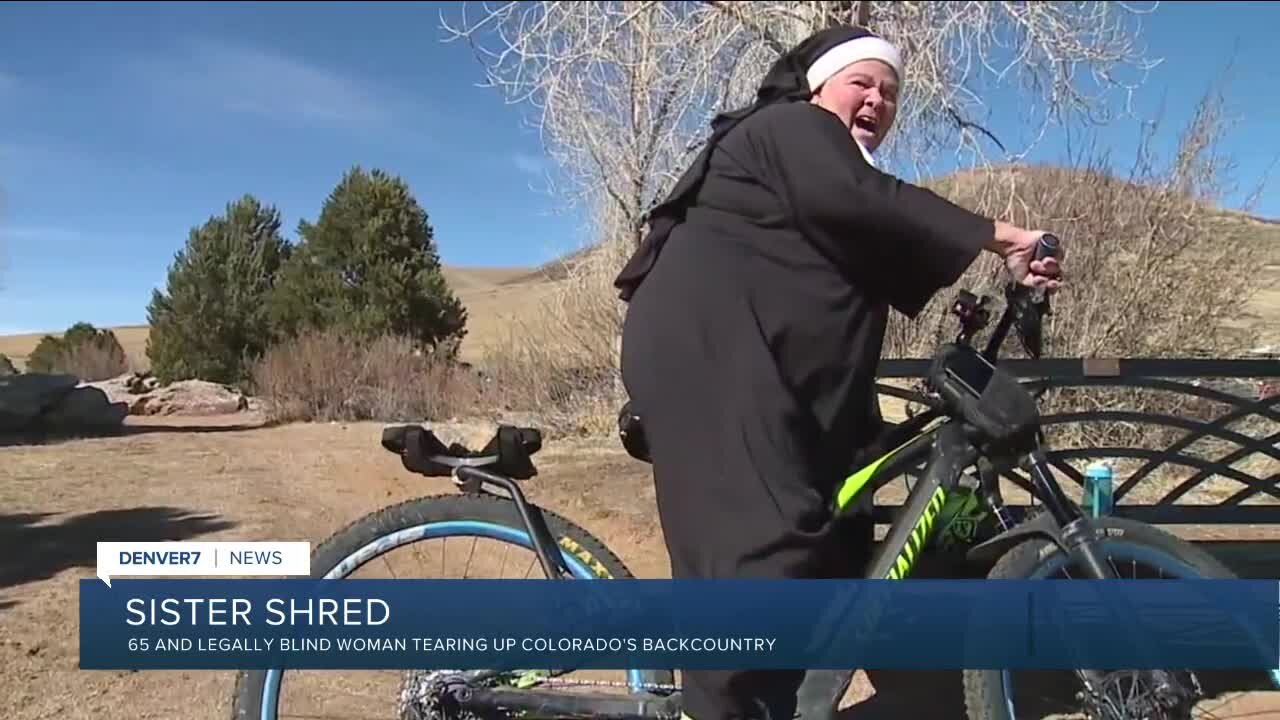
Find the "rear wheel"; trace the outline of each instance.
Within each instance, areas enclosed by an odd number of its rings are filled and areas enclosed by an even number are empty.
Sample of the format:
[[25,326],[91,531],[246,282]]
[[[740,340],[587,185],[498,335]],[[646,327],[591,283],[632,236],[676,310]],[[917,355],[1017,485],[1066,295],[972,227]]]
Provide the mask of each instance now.
[[[372,513],[334,534],[313,552],[313,578],[344,579],[362,568],[378,567],[381,559],[393,577],[401,577],[387,558],[391,552],[405,548],[448,573],[448,562],[443,553],[450,540],[463,545],[464,577],[490,577],[472,574],[476,549],[482,541],[503,551],[497,576],[502,577],[509,566],[517,577],[542,577],[531,539],[512,500],[488,495],[443,495],[416,499]],[[379,683],[377,677],[342,681],[336,671],[314,671],[319,680],[303,681],[297,693],[301,707],[295,710],[281,708],[285,673],[275,669],[239,672],[235,686],[232,717],[238,720],[273,720],[292,717],[361,717],[378,716],[414,718],[421,713],[414,698],[438,671],[397,671],[372,675],[389,675]],[[574,580],[631,579],[632,573],[600,540],[572,522],[549,511],[540,510]],[[602,685],[632,692],[671,688],[674,675],[670,671],[628,670],[622,679],[556,678],[560,683]],[[505,673],[488,681],[533,688],[548,682],[549,671],[530,670]],[[438,559],[421,546],[433,542],[443,543]],[[511,561],[508,551],[526,552],[525,560]],[[371,675],[353,672],[353,676]]]
[[[1099,720],[1120,720],[1126,718],[1219,718],[1223,699],[1210,697],[1217,684],[1240,687],[1240,674],[1214,673],[1176,673],[1179,680],[1203,686],[1204,698],[1173,715],[1155,712],[1143,695],[1151,690],[1132,673],[1119,672],[1106,675],[1101,699],[1090,702],[1084,698],[1079,678],[1072,671],[1027,671],[1016,684],[1010,671],[978,670],[964,672],[965,699],[969,720],[1026,720],[1030,718],[1087,718]],[[1209,554],[1171,534],[1149,525],[1114,516],[1097,520],[1107,529],[1100,548],[1122,579],[1230,579],[1237,576]],[[1055,544],[1039,539],[1022,543],[1001,557],[987,577],[994,579],[1071,579],[1085,576]],[[1255,672],[1246,684],[1261,690],[1280,690],[1280,673]],[[1124,712],[1126,705],[1132,714]]]

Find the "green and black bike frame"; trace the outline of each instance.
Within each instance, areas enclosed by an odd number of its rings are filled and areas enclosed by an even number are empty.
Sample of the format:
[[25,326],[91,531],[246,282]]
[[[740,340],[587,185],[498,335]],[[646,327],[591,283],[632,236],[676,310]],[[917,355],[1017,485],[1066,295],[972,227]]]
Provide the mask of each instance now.
[[867,579],[906,579],[938,529],[937,521],[947,501],[966,478],[973,478],[966,469],[977,466],[977,489],[983,502],[996,518],[1002,533],[970,549],[969,557],[974,560],[993,559],[1029,537],[1039,536],[1057,544],[1095,579],[1108,579],[1116,577],[1109,564],[1104,562],[1094,546],[1094,534],[1088,517],[1067,497],[1053,475],[1044,453],[1037,448],[1026,454],[1017,465],[1029,472],[1034,494],[1043,504],[1046,511],[1021,524],[1016,524],[1002,499],[996,465],[983,459],[961,423],[952,420],[929,428],[938,415],[932,411],[894,427],[887,436],[891,439],[909,436],[905,442],[848,478],[835,496],[836,513],[854,512],[857,501],[868,493],[872,494],[895,479],[924,468],[868,567]]
[[[1117,575],[1100,557],[1091,520],[1064,494],[1037,439],[1033,447],[1019,448],[1007,466],[1017,466],[1029,474],[1034,495],[1047,510],[1016,526],[1001,497],[998,468],[1004,460],[982,457],[978,447],[982,443],[946,403],[928,396],[929,410],[890,427],[878,445],[893,448],[844,480],[833,500],[835,513],[855,512],[857,502],[896,478],[925,467],[873,559],[866,577],[876,579],[902,579],[909,576],[919,556],[932,539],[943,505],[964,479],[972,477],[965,468],[977,467],[979,496],[998,520],[1001,533],[969,550],[970,559],[993,558],[1030,537],[1039,536],[1056,544],[1082,567],[1084,577],[1110,580]],[[536,553],[548,579],[568,579],[560,553],[537,507],[527,501],[517,482],[479,467],[458,467],[457,480],[474,491],[485,485],[498,485],[513,499],[526,525]],[[1006,289],[1006,306],[981,356],[992,365],[1010,330],[1016,327],[1033,357],[1039,357],[1039,324],[1048,302],[1034,299],[1027,288],[1011,284]],[[970,346],[974,335],[987,324],[986,300],[963,291],[953,310],[962,325],[956,344]]]
[[[983,457],[979,447],[983,439],[965,426],[955,409],[936,396],[920,396],[930,406],[925,412],[890,427],[878,444],[893,449],[846,478],[836,493],[833,510],[838,514],[854,512],[860,500],[893,480],[924,468],[871,562],[866,577],[873,579],[903,579],[909,576],[918,558],[937,530],[937,520],[949,497],[969,475],[965,469],[976,467],[978,495],[997,520],[1001,533],[970,549],[969,558],[974,561],[994,560],[1013,546],[1037,536],[1055,543],[1082,568],[1085,578],[1112,579],[1117,575],[1098,551],[1093,523],[1063,492],[1040,445],[1041,432],[1030,447],[1011,449],[1009,458]],[[1024,286],[1011,284],[1005,288],[1006,306],[980,357],[993,366],[1010,330],[1015,328],[1032,357],[1040,356],[1040,324],[1049,304]],[[1029,473],[1033,495],[1044,505],[1046,511],[1018,524],[1004,505],[999,483],[1000,467],[1018,467]],[[952,308],[962,327],[955,343],[968,347],[987,322],[986,300],[963,291]]]
[[[980,438],[944,403],[926,396],[928,411],[889,427],[878,446],[893,448],[845,479],[833,500],[836,514],[856,512],[861,500],[895,479],[919,473],[887,536],[880,544],[865,576],[869,579],[905,579],[911,575],[917,561],[938,530],[937,521],[950,495],[971,475],[966,469],[976,467],[978,495],[998,521],[1000,533],[968,550],[970,561],[992,561],[1022,542],[1036,537],[1054,543],[1081,568],[1082,578],[1115,579],[1115,570],[1102,557],[1094,523],[1064,494],[1041,447],[1039,432],[1033,444],[1001,458],[983,457]],[[534,689],[477,687],[484,678],[508,674],[500,671],[462,672],[446,693],[458,707],[480,713],[497,708],[555,718],[600,718],[659,720],[680,717],[679,693],[634,692],[629,695],[551,692]],[[569,579],[558,549],[537,507],[528,502],[515,481],[474,466],[457,468],[457,481],[474,492],[484,485],[501,486],[516,504],[541,564],[549,579]],[[1008,303],[982,355],[992,365],[1008,331],[1016,325],[1033,358],[1039,356],[1039,320],[1048,303],[1031,300],[1025,288],[1011,286],[1005,290]],[[1046,508],[1025,521],[1016,522],[1001,498],[999,478],[1001,467],[1019,467],[1030,475],[1033,494]],[[958,304],[962,327],[958,342],[966,345],[987,322],[982,299],[965,311]],[[1095,671],[1078,671],[1088,686],[1098,679]],[[1031,328],[1026,325],[1027,315],[1033,316]]]

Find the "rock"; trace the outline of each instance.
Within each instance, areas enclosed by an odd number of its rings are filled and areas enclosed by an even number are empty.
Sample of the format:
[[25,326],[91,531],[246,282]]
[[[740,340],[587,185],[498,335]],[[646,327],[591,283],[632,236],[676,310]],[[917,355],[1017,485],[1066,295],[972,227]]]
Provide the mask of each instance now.
[[132,394],[145,394],[159,387],[160,384],[157,378],[148,374],[142,374],[137,373],[127,376],[125,383],[127,390]]
[[158,387],[160,382],[154,377],[145,373],[127,373],[113,378],[83,384],[101,389],[116,402],[131,402],[128,396],[136,396],[145,394]]
[[236,413],[248,409],[248,398],[228,386],[200,380],[183,380],[159,387],[137,397],[131,404],[131,413],[141,415],[215,415]]
[[56,406],[77,387],[79,379],[73,375],[59,374],[25,373],[0,378],[0,432],[13,432],[27,429],[34,421],[48,410]]
[[81,384],[82,387],[90,387],[98,389],[105,393],[112,402],[122,402],[130,405],[135,398],[130,389],[132,374],[126,374],[114,378]]
[[232,388],[221,384],[199,380],[184,380],[161,386],[156,378],[147,374],[131,373],[107,380],[84,384],[102,390],[112,401],[126,404],[130,415],[169,415],[192,416],[230,414],[252,409],[248,398]]
[[[127,415],[218,415],[239,413],[251,409],[250,399],[226,385],[198,380],[184,380],[161,387],[153,376],[131,373],[98,382],[82,383],[75,376],[33,373],[0,377],[0,433],[32,431],[46,433],[92,429],[98,430],[120,426]],[[261,404],[254,401],[253,407],[260,408]]]
[[43,430],[60,431],[116,428],[122,424],[129,410],[125,403],[112,402],[106,393],[99,388],[84,386],[79,386],[63,397],[60,402],[41,415],[36,424]]

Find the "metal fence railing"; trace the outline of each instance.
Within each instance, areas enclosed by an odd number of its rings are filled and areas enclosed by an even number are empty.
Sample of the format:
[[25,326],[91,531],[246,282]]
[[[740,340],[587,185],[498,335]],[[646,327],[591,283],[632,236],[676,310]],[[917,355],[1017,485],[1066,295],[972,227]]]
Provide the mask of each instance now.
[[[1255,428],[1280,427],[1280,395],[1272,390],[1280,379],[1280,359],[1046,359],[1003,361],[1002,365],[1022,379],[1029,389],[1094,388],[1140,388],[1202,398],[1226,408],[1218,417],[1199,419],[1122,407],[1066,412],[1047,412],[1043,418],[1046,429],[1073,423],[1123,423],[1178,430],[1181,436],[1162,447],[1110,446],[1052,449],[1048,455],[1055,468],[1079,486],[1083,474],[1070,462],[1100,459],[1140,461],[1133,472],[1117,473],[1115,490],[1116,514],[1155,524],[1280,524],[1280,431],[1260,432]],[[928,371],[928,359],[891,359],[882,362],[878,375],[882,379],[919,379]],[[1182,502],[1195,490],[1218,476],[1239,484],[1238,490],[1211,504]],[[1226,450],[1211,459],[1187,450],[1207,437]],[[880,393],[909,401],[919,397],[914,391],[881,383]],[[1024,489],[1029,489],[1029,479],[1012,470],[1004,477]],[[883,520],[896,509],[886,506],[877,512]],[[1135,500],[1140,495],[1154,500]],[[1266,503],[1246,504],[1261,499]],[[1171,480],[1169,475],[1185,475]]]

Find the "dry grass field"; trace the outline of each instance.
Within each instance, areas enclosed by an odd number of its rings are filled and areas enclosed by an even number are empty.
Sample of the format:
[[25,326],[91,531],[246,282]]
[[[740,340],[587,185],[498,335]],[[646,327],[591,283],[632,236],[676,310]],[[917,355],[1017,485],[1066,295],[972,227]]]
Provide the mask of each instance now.
[[[480,358],[489,342],[500,333],[504,324],[512,315],[525,312],[554,287],[554,282],[546,280],[535,268],[446,267],[445,274],[451,287],[468,310],[468,337],[463,341],[463,360],[474,361]],[[146,345],[149,328],[144,325],[110,327],[120,341],[134,369],[147,369]],[[45,332],[0,336],[0,353],[8,356],[20,369],[25,367],[26,358],[45,334],[60,335],[62,328],[51,328]]]

